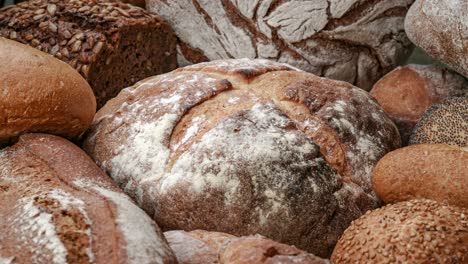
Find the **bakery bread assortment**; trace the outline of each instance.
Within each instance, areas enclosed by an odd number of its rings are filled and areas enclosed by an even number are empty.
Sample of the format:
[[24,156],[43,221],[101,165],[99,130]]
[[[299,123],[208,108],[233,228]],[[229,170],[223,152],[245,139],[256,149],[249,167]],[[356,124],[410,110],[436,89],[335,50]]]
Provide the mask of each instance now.
[[426,111],[417,124],[410,138],[409,144],[437,143],[453,145],[465,148],[468,148],[468,94],[465,94],[464,96],[449,98],[439,103],[434,105]]
[[370,0],[349,0],[345,1],[329,0],[300,1],[296,0],[278,1],[259,1],[247,0],[225,1],[199,1],[181,0],[175,1],[147,0],[147,9],[153,13],[160,15],[174,28],[178,38],[178,61],[181,66],[212,60],[247,58],[269,59],[288,64],[320,76],[349,82],[368,91],[380,77],[391,70],[406,58],[412,50],[412,45],[404,33],[404,17],[413,0],[374,1]]
[[445,263],[468,263],[468,209],[459,207],[446,205],[425,199],[419,199],[385,206],[368,213],[353,222],[338,241],[331,258],[332,262],[337,264],[346,263]]
[[21,135],[18,143],[0,151],[0,263],[9,263],[124,263],[147,264],[164,263],[178,263],[157,225],[120,190],[94,163],[80,148],[65,140],[55,136],[40,134]]
[[393,151],[384,156],[377,164],[373,171],[372,183],[375,191],[382,200],[387,203],[393,203],[418,198],[425,198],[452,205],[468,208],[468,149],[464,149],[459,147],[441,144],[419,144],[413,145]]
[[[468,263],[468,78],[468,46],[467,1],[443,0],[277,0],[253,1],[77,0],[0,0],[0,264],[36,263],[41,264],[146,264],[257,264],[400,263]],[[400,65],[414,47],[410,39],[434,58],[433,65]]]
[[371,186],[371,171],[376,162],[386,153],[401,146],[397,129],[376,102],[364,91],[347,83],[317,77],[309,73],[298,71],[287,65],[265,60],[238,59],[208,62],[182,68],[170,73],[146,79],[123,91],[98,112],[84,142],[85,151],[165,230],[181,229],[186,230],[200,229],[230,233],[238,236],[258,233],[280,242],[291,244],[320,256],[327,256],[341,233],[350,221],[379,204]]
[[404,28],[409,38],[418,46],[425,50],[431,56],[443,62],[466,77],[468,77],[468,26],[467,19],[468,1],[444,0],[416,0],[409,10],[405,20]]
[[88,128],[92,121],[96,110],[96,100],[88,83],[75,71],[68,65],[50,56],[25,45],[0,37],[0,147],[14,140],[20,135],[26,132],[41,132],[59,135],[71,139],[76,139]]
[[98,107],[102,106],[107,100],[117,95],[120,90],[144,78],[157,74],[167,72],[176,68],[177,64],[175,51],[176,39],[170,27],[160,18],[132,5],[110,0],[69,0],[65,1],[53,0],[31,0],[0,9],[0,35],[34,47],[66,62],[78,71],[90,84],[94,91],[97,101]]
[[461,76],[446,69],[431,65],[406,65],[397,68],[386,75],[376,83],[370,92],[371,96],[375,98],[399,129],[403,144],[407,143],[414,127],[426,110],[432,105],[448,97],[455,96],[460,96],[468,92],[468,82]]
[[178,230],[165,232],[164,234],[176,256],[179,264],[202,264],[211,263],[234,264],[259,264],[263,263],[274,264],[294,263],[301,264],[328,264],[332,262],[320,258],[291,246],[286,245],[279,243],[258,235],[243,237],[236,237],[225,233],[196,230],[189,232]]

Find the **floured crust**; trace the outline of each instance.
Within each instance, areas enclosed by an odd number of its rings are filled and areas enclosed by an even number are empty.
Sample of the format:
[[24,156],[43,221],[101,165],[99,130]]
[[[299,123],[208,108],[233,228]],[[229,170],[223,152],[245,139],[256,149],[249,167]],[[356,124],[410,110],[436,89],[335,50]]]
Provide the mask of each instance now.
[[109,180],[79,148],[63,139],[54,136],[38,134],[31,134],[20,137],[19,143],[0,152],[0,231],[0,257],[5,258],[13,258],[15,263],[123,263],[176,263],[175,259],[160,231],[155,223]]
[[340,233],[349,222],[368,210],[378,205],[378,200],[372,190],[370,181],[371,171],[378,159],[400,144],[398,130],[366,92],[346,83],[325,79],[273,62],[243,59],[244,60],[218,61],[183,68],[171,73],[147,79],[125,90],[98,112],[83,147],[103,169],[152,216],[164,230],[181,229],[188,230],[199,229],[214,230],[239,235],[258,233],[323,256],[329,253]]
[[191,1],[187,0],[172,1],[156,0],[148,0],[146,9],[165,18],[174,29],[178,37],[178,57],[179,65],[183,66],[206,61],[224,59],[253,58],[268,59],[286,63],[306,71],[329,78],[346,81],[367,90],[383,75],[392,69],[410,53],[412,45],[405,35],[403,26],[405,14],[413,0],[316,0],[312,1],[282,0],[262,0]]

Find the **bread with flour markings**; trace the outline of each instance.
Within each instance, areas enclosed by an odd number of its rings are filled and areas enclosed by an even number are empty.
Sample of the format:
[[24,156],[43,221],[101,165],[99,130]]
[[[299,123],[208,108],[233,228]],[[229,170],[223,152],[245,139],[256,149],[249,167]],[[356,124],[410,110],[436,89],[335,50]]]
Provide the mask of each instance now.
[[309,73],[299,71],[285,64],[264,60],[241,59],[209,62],[182,68],[173,72],[144,80],[123,91],[99,111],[84,143],[84,148],[93,159],[166,230],[181,229],[185,230],[202,229],[240,235],[259,233],[277,241],[293,245],[321,256],[329,254],[338,237],[350,222],[379,203],[372,189],[370,178],[373,166],[387,152],[400,146],[400,141],[397,129],[376,102],[364,91],[347,83],[317,77]]
[[39,134],[29,134],[20,137],[19,142],[13,146],[0,151],[0,263],[3,259],[8,263],[51,263],[55,264],[72,263],[136,263],[178,263],[157,225],[121,191],[93,162],[82,150],[64,139],[55,136]]

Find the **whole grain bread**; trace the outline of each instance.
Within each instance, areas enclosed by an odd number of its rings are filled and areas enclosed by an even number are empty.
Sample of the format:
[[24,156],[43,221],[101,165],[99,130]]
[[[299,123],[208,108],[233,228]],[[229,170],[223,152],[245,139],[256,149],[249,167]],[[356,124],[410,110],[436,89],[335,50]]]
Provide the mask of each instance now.
[[200,229],[224,232],[239,236],[258,233],[283,243],[291,244],[320,256],[328,256],[338,237],[351,221],[379,204],[371,185],[371,171],[376,162],[386,153],[400,146],[398,130],[376,102],[364,91],[347,83],[321,78],[309,73],[298,71],[288,65],[266,60],[239,59],[209,62],[182,68],[170,73],[146,79],[123,91],[98,112],[84,144],[85,150],[109,175],[151,215],[164,230],[189,230]]
[[71,139],[76,139],[91,125],[96,109],[96,100],[88,83],[75,71],[68,65],[61,61],[28,46],[0,37],[0,147],[15,141],[18,136],[27,132],[41,132],[59,135]]
[[29,134],[20,137],[19,142],[13,146],[0,151],[0,263],[80,263],[113,264],[178,263],[157,225],[120,190],[93,162],[81,149],[64,139],[54,136],[42,134]]
[[72,0],[68,1],[50,0],[31,0],[0,9],[0,35],[34,47],[66,62],[78,71],[90,84],[96,96],[98,107],[102,106],[107,100],[117,95],[120,90],[146,77],[170,71],[177,67],[175,50],[176,40],[172,30],[160,17],[153,15],[138,7],[112,0]]

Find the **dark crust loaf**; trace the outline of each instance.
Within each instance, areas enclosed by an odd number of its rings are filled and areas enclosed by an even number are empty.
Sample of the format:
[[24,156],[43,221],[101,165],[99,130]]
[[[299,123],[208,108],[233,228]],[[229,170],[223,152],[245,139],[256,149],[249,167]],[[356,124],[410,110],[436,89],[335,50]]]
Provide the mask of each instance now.
[[95,93],[99,107],[103,105],[107,100],[117,95],[120,90],[144,78],[172,70],[177,67],[175,49],[176,39],[171,29],[160,17],[153,15],[138,7],[111,0],[80,0],[62,1],[32,0],[13,6],[6,7],[0,10],[0,36],[6,37],[34,47],[66,62],[78,71],[89,82]]
[[320,258],[291,246],[279,243],[266,238],[259,235],[243,237],[236,237],[225,233],[196,230],[189,232],[179,230],[175,231],[169,231],[164,233],[170,246],[173,250],[178,260],[179,264],[202,264],[211,263],[234,264],[286,264],[290,263],[303,264],[329,264],[330,261]]
[[176,263],[176,260],[165,239],[156,224],[124,194],[119,189],[92,161],[81,149],[64,139],[55,136],[40,134],[29,134],[21,136],[17,144],[0,152],[0,263],[6,263],[136,263]]
[[372,190],[370,178],[373,166],[386,153],[400,146],[398,130],[378,105],[366,92],[347,83],[320,78],[312,74],[298,71],[287,65],[265,60],[241,59],[209,62],[182,68],[168,74],[146,79],[123,91],[98,112],[84,143],[84,149],[109,175],[151,215],[164,230],[189,230],[200,229],[230,233],[238,236],[258,233],[280,242],[293,245],[320,256],[329,255],[338,237],[350,222],[368,210],[377,206],[379,202]]
[[162,16],[172,26],[178,37],[178,62],[182,66],[213,60],[248,58],[268,59],[288,64],[320,76],[338,80],[346,81],[366,90],[370,90],[373,84],[382,76],[398,65],[411,53],[412,45],[406,36],[404,30],[404,17],[413,0],[316,0],[312,1],[280,0],[259,1],[255,0],[224,0],[216,1],[184,0],[173,1],[161,0],[147,0],[147,10]]
[[463,96],[448,98],[437,104],[435,104],[426,111],[417,124],[410,138],[409,144],[445,144],[458,146],[464,148],[468,147],[468,93]]

